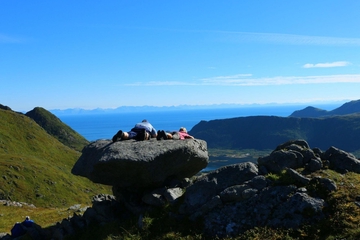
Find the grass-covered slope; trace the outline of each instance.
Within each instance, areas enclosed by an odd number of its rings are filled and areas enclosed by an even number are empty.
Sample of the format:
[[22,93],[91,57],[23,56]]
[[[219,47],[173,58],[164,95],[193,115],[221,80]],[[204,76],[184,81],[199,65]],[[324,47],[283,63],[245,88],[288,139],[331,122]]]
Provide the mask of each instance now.
[[16,113],[12,111],[0,109],[0,171],[1,175],[0,182],[0,199],[30,203],[36,206],[49,207],[59,207],[68,206],[78,203],[89,204],[92,196],[101,193],[109,193],[109,187],[95,184],[86,179],[71,174],[71,169],[76,161],[80,157],[80,152],[66,146],[50,135],[34,121],[25,115]]
[[71,128],[68,125],[64,124],[61,120],[51,113],[43,108],[37,107],[32,110],[26,113],[26,116],[30,117],[42,127],[46,131],[65,145],[77,150],[81,151],[83,147],[89,143],[85,138],[76,132]]

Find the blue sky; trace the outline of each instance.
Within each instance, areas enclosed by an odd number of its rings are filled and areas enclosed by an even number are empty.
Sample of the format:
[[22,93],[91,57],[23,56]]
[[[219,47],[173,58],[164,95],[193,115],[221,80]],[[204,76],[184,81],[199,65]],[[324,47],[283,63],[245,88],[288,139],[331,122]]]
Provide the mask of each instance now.
[[38,106],[48,109],[86,108],[115,108],[121,106],[167,106],[221,104],[307,103],[312,104],[360,99],[360,13],[360,0],[316,0],[290,1],[286,0],[260,1],[214,1],[210,0],[198,1],[112,1],[77,1],[57,0],[47,1],[1,0],[0,5],[0,103],[18,111],[28,111]]

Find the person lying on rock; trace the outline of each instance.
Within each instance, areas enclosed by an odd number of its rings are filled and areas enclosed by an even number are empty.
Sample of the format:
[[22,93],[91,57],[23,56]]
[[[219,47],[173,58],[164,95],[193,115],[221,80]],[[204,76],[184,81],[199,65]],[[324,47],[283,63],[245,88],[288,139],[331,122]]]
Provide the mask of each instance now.
[[113,136],[112,141],[114,142],[122,140],[134,139],[140,141],[145,140],[149,140],[151,137],[156,138],[157,136],[157,132],[155,128],[145,119],[141,122],[136,124],[134,128],[127,132],[120,130]]
[[161,140],[161,139],[165,140],[170,139],[179,140],[190,139],[194,139],[194,137],[188,134],[187,131],[185,127],[182,127],[178,130],[180,131],[175,131],[170,133],[163,130],[159,131],[158,130],[157,136],[157,140]]

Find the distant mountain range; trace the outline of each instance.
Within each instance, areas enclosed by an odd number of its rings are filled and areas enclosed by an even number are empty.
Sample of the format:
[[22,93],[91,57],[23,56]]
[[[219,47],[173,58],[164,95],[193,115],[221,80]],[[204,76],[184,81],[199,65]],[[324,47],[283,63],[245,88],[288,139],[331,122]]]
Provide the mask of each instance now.
[[[65,115],[84,114],[93,114],[116,113],[121,113],[142,112],[165,111],[179,110],[202,109],[206,109],[229,108],[233,108],[238,107],[243,105],[233,104],[220,104],[216,105],[191,105],[169,106],[164,106],[160,107],[156,106],[123,106],[116,108],[107,108],[85,109],[80,108],[60,109],[54,109],[49,111],[57,116]],[[259,106],[257,103],[252,105],[245,105],[248,106]],[[270,106],[274,106],[271,103]]]
[[[228,109],[241,108],[276,107],[292,106],[295,110],[299,106],[298,108],[305,106],[304,104],[289,104],[268,103],[266,104],[221,104],[199,105],[190,105],[168,106],[123,106],[115,108],[107,108],[85,109],[80,108],[58,109],[51,109],[47,111],[49,111],[57,116],[83,114],[81,115],[89,114],[89,115],[109,113],[111,114],[116,113],[148,112],[170,111],[181,110],[190,110],[213,109]],[[326,104],[322,103],[321,105],[331,105],[335,106],[339,105],[343,103],[343,101],[338,103],[334,102]]]
[[314,118],[322,117],[326,117],[340,115],[344,115],[358,113],[360,112],[360,100],[355,100],[346,103],[339,107],[331,111],[328,111],[310,106],[305,108],[301,110],[298,110],[292,113],[289,117],[298,117],[302,118],[307,117],[316,117]]

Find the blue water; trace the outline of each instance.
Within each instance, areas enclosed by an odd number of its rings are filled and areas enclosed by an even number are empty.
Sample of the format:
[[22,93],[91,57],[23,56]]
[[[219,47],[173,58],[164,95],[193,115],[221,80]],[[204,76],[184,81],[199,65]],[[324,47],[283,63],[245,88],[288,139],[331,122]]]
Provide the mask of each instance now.
[[[82,114],[62,115],[58,116],[62,121],[90,141],[94,141],[98,139],[111,139],[114,134],[119,130],[127,131],[131,129],[136,123],[146,119],[158,130],[177,130],[181,127],[186,127],[189,131],[198,123],[203,120],[207,121],[211,120],[250,116],[274,116],[287,117],[296,110],[304,109],[307,106],[282,106],[280,107],[251,107],[214,109],[182,110],[153,111],[143,112],[112,113],[94,114]],[[235,159],[231,162],[227,161],[218,162],[210,160],[207,167],[201,171],[210,171],[237,161],[241,162],[249,160],[245,159]],[[337,106],[329,105],[320,107],[325,110],[333,110]]]
[[[298,106],[269,106],[263,107],[259,106],[255,107],[224,108],[218,109],[204,109],[174,110],[158,111],[138,112],[116,113],[88,114],[80,114],[64,115],[58,116],[62,121],[84,137],[90,141],[101,139],[111,139],[114,134],[119,130],[128,131],[137,123],[146,118],[157,130],[177,130],[181,127],[186,127],[189,132],[197,123],[203,120],[208,121],[210,120],[249,116],[274,116],[287,117],[296,110],[302,109],[307,106]],[[321,106],[322,109],[331,110],[336,106],[330,105]]]

